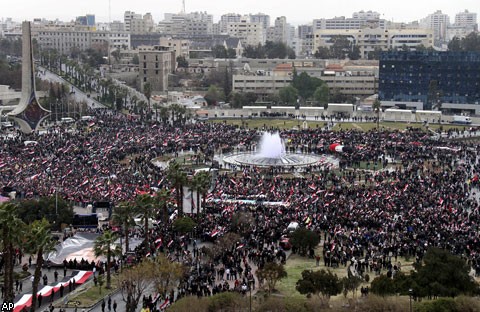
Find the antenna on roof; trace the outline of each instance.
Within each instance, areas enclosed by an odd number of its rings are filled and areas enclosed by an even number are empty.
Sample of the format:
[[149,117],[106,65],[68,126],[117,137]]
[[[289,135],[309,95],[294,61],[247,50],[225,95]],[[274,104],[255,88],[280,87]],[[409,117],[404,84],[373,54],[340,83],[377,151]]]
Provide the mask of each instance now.
[[185,14],[186,13],[185,4],[185,0],[182,0],[182,13]]

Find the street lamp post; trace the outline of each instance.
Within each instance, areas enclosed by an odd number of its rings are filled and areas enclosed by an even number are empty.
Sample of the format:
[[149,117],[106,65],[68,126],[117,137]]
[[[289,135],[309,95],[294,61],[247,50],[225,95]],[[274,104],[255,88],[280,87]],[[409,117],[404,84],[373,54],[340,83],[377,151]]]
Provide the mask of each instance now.
[[410,288],[408,291],[409,293],[409,310],[410,312],[414,311],[412,309],[412,301],[413,289]]
[[249,300],[249,311],[252,312],[252,284],[250,281],[249,290],[250,295]]

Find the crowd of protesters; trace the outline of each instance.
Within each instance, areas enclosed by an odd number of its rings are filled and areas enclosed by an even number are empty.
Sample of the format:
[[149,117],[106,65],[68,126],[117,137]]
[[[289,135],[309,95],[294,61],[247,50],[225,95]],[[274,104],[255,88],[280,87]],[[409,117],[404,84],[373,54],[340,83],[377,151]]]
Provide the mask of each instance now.
[[[161,251],[167,252],[169,259],[189,265],[192,269],[180,286],[176,298],[190,294],[206,296],[234,288],[243,293],[263,282],[255,279],[254,271],[268,262],[285,260],[285,252],[278,243],[285,237],[287,226],[294,221],[322,236],[323,263],[327,266],[353,265],[357,273],[399,270],[398,256],[420,260],[429,246],[434,246],[447,249],[463,258],[480,274],[480,241],[477,234],[480,217],[479,205],[475,192],[478,181],[478,145],[453,140],[419,130],[367,132],[349,131],[336,132],[318,128],[280,131],[288,149],[308,153],[330,153],[329,146],[336,142],[352,147],[347,152],[334,154],[339,158],[340,171],[321,163],[294,175],[281,175],[278,170],[237,166],[233,172],[223,172],[218,175],[214,189],[207,196],[205,217],[199,218],[194,237],[176,235],[167,224],[153,227],[150,244],[136,247],[138,257]],[[254,150],[261,132],[218,123],[199,123],[173,126],[160,123],[148,125],[111,112],[97,113],[95,121],[77,125],[74,131],[59,127],[50,129],[47,134],[0,139],[0,186],[14,189],[19,197],[49,196],[59,190],[64,197],[78,203],[133,200],[137,194],[160,188],[172,189],[164,171],[152,163],[152,159],[169,154],[177,155],[183,152],[201,153],[206,161],[212,162],[214,154],[239,149]],[[197,241],[218,240],[236,229],[232,217],[241,211],[249,216],[248,226],[241,231],[241,239],[213,254],[197,246]],[[388,170],[365,170],[389,164]]]

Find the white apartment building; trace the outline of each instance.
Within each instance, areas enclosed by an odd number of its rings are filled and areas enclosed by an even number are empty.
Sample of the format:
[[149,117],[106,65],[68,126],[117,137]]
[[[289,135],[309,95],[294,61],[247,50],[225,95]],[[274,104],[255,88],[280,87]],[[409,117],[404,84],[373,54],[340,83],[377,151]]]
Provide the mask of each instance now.
[[450,20],[448,15],[441,12],[441,10],[437,10],[437,11],[420,20],[420,25],[421,27],[433,30],[434,34],[435,45],[438,46],[447,41],[447,29],[450,24]]
[[433,46],[433,31],[428,29],[397,29],[365,28],[363,29],[357,29],[353,30],[349,29],[339,30],[318,30],[314,31],[314,51],[317,51],[319,47],[330,47],[332,44],[332,38],[338,36],[345,36],[354,45],[358,46],[360,50],[361,58],[366,58],[369,52],[373,52],[376,49],[380,49],[384,51],[396,48],[400,49],[405,45],[411,49],[413,49],[419,45],[422,45],[428,48]]
[[154,31],[154,22],[151,13],[147,13],[141,18],[134,18],[130,20],[130,30],[129,30],[131,34],[144,34],[149,33]]
[[184,13],[179,14],[165,13],[165,19],[158,23],[158,32],[172,35],[195,36],[209,34],[213,34],[213,15],[209,14],[205,12],[192,12],[194,13],[182,14]]
[[140,14],[136,14],[135,12],[131,11],[125,11],[124,14],[124,24],[125,30],[126,32],[130,32],[131,26],[131,21],[134,19],[142,19],[142,15]]
[[344,16],[336,17],[329,19],[321,18],[323,19],[313,19],[313,30],[328,29],[360,29],[365,27],[378,28],[386,28],[386,19],[380,19],[380,13],[370,11],[366,12],[361,11],[353,13],[353,18],[345,18]]
[[265,30],[269,28],[270,26],[270,16],[263,13],[258,13],[254,14],[249,14],[250,21],[253,23],[262,23]]
[[286,44],[288,43],[289,39],[290,31],[290,27],[285,16],[281,16],[276,18],[274,23],[273,30],[273,38],[267,37],[267,40],[277,42],[282,42]]
[[118,48],[123,49],[130,49],[130,34],[125,32],[94,31],[94,29],[86,27],[80,28],[62,28],[58,29],[48,28],[35,28],[31,35],[37,40],[39,46],[43,49],[54,49],[63,54],[67,54],[71,53],[72,49],[76,48],[82,51],[92,48],[108,51],[107,50],[109,46],[111,50]]
[[170,37],[160,37],[159,41],[159,45],[165,47],[167,47],[175,52],[175,61],[177,57],[182,56],[186,58],[187,60],[189,57],[190,46],[190,42],[189,40],[179,39],[174,39]]
[[466,10],[463,12],[457,13],[455,17],[455,23],[448,26],[447,31],[447,41],[451,40],[455,37],[459,38],[463,38],[472,32],[478,30],[477,18],[477,14]]
[[229,14],[225,14],[220,17],[219,25],[220,29],[220,33],[226,33],[227,31],[228,24],[232,23],[236,23],[240,22],[242,17],[240,14],[232,13],[227,13]]
[[251,23],[248,16],[243,16],[240,22],[234,23],[229,23],[227,26],[227,34],[233,37],[238,38],[242,41],[242,46],[265,44],[266,38],[262,23]]
[[353,20],[354,19],[373,20],[379,20],[380,18],[380,13],[374,11],[368,10],[370,11],[365,11],[361,10],[363,11],[355,12],[352,15]]
[[232,91],[246,93],[250,92],[254,93],[258,95],[260,99],[264,100],[270,95],[278,93],[281,89],[286,87],[290,85],[292,80],[292,75],[275,74],[272,72],[267,72],[263,75],[233,75],[233,82]]
[[455,15],[455,20],[454,25],[461,26],[473,27],[477,27],[477,13],[470,12],[467,10],[463,11],[465,12],[460,12]]

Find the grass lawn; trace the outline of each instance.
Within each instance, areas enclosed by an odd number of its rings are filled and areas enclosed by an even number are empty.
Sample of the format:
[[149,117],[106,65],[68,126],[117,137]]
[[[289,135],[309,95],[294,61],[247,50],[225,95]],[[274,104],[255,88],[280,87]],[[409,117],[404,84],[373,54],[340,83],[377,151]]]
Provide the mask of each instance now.
[[[217,119],[209,120],[209,122],[220,123],[226,122],[228,124],[241,126],[243,121],[244,125],[251,129],[264,127],[268,128],[283,129],[301,128],[303,125],[303,120],[285,119],[273,119],[251,118],[253,119],[244,118],[243,120],[239,119]],[[312,121],[308,120],[307,124],[309,128],[322,127],[326,126],[326,122],[322,121]]]
[[68,298],[68,302],[64,306],[63,302],[57,307],[74,307],[78,306],[80,308],[85,308],[90,307],[97,303],[101,299],[116,291],[115,283],[112,278],[112,286],[110,289],[106,289],[104,284],[101,289],[101,293],[99,286],[94,286],[93,283],[87,283],[84,288],[80,290],[72,296]]
[[[324,266],[323,255],[318,267],[316,266],[315,259],[311,259],[307,257],[302,257],[297,254],[291,254],[285,265],[285,269],[287,272],[287,277],[279,281],[275,287],[280,293],[286,297],[306,297],[297,291],[295,287],[297,282],[301,277],[302,270],[313,270],[315,271],[323,269],[329,269],[339,277],[340,279],[347,276],[347,268],[343,266],[336,268],[329,268]],[[397,262],[401,262],[401,270],[406,273],[409,273],[413,268],[411,260],[409,261],[402,257],[398,257]],[[361,284],[364,286],[370,286],[371,281],[376,277],[374,272],[367,272],[370,277],[370,282]],[[344,299],[343,295],[339,295],[331,298],[334,301],[341,301]],[[319,246],[315,249],[315,253],[322,255],[322,249],[324,248]],[[392,258],[392,263],[394,263],[396,259]],[[384,269],[382,273],[387,273]],[[359,290],[357,294],[359,295]],[[349,296],[351,296],[350,292]]]
[[[211,119],[207,122],[218,123],[225,123],[239,126],[243,125],[251,129],[257,128],[261,128],[288,129],[303,127],[303,120],[285,119],[277,119],[255,118],[250,119],[245,118],[243,119]],[[358,130],[367,132],[376,129],[377,124],[373,122],[343,122],[339,123],[336,123],[332,130],[337,131],[343,130],[345,131],[352,130]],[[391,122],[380,122],[380,128],[393,131],[398,130],[402,131],[408,128],[422,128],[426,130],[421,123]],[[430,124],[428,129],[437,130],[440,126],[444,131],[450,129],[459,128],[458,125],[450,125]],[[307,124],[309,128],[322,127],[326,126],[326,121],[312,121],[308,120]]]

